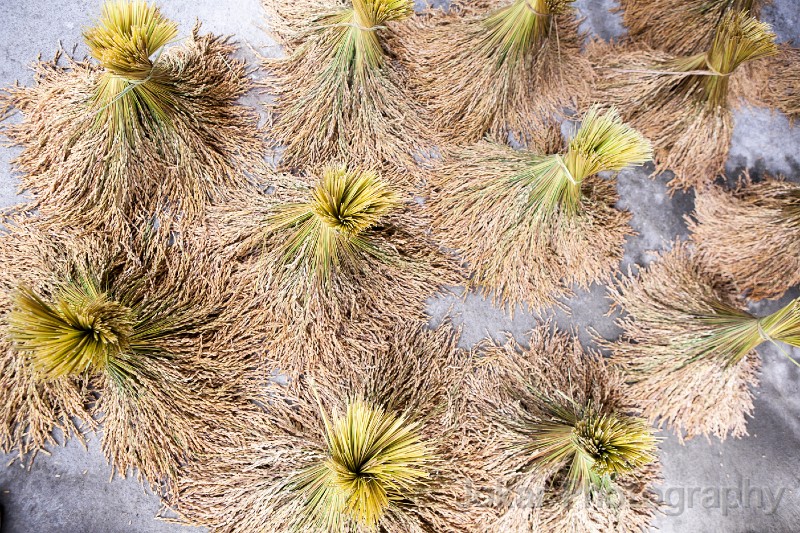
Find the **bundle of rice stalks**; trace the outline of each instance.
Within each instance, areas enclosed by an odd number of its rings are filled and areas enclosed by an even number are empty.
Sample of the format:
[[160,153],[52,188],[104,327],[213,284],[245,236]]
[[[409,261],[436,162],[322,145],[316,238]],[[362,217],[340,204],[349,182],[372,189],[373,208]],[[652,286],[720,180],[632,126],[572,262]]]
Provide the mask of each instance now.
[[793,122],[800,117],[800,50],[785,44],[780,48],[780,53],[766,62],[765,69],[772,74],[765,81],[763,98],[764,103],[781,111]]
[[43,224],[25,214],[16,214],[2,223],[10,230],[0,238],[0,311],[2,318],[0,337],[0,444],[4,453],[17,452],[21,460],[32,460],[38,450],[55,443],[52,429],[61,428],[66,438],[103,424],[102,447],[114,470],[124,475],[132,468],[156,490],[170,491],[178,466],[219,444],[216,427],[237,426],[230,413],[254,411],[248,407],[247,358],[225,355],[226,347],[215,349],[215,331],[231,317],[217,320],[225,305],[223,290],[228,278],[219,269],[213,275],[208,261],[195,254],[179,254],[162,244],[168,234],[143,236],[133,247],[143,252],[134,260],[125,248],[107,239],[76,239],[44,229]]
[[722,279],[705,271],[700,261],[689,254],[687,246],[677,243],[673,250],[664,254],[638,277],[623,280],[610,292],[615,305],[627,314],[617,321],[624,332],[621,340],[606,344],[613,353],[613,360],[624,371],[631,386],[632,397],[642,406],[644,413],[650,420],[674,429],[679,437],[691,438],[697,435],[716,435],[723,440],[729,433],[738,437],[746,434],[746,416],[752,414],[753,398],[749,387],[757,384],[756,374],[761,360],[754,349],[765,342],[783,342],[795,346],[800,345],[800,300],[796,300],[774,314],[760,318],[747,313]]
[[553,303],[557,297],[570,295],[572,284],[584,287],[608,277],[616,268],[622,257],[625,237],[633,233],[628,224],[630,215],[615,208],[617,197],[615,180],[598,177],[599,172],[621,170],[627,166],[647,162],[651,154],[650,144],[640,134],[623,123],[614,110],[601,113],[594,107],[584,117],[581,127],[575,132],[564,154],[540,155],[486,142],[467,148],[452,150],[431,178],[435,187],[429,204],[433,217],[434,234],[445,246],[457,250],[469,264],[472,274],[469,284],[495,296],[496,301],[513,310],[517,305],[525,303],[536,309]]
[[631,402],[619,373],[608,368],[599,354],[585,353],[574,336],[551,331],[549,324],[534,330],[528,350],[510,341],[503,346],[492,344],[477,347],[483,354],[475,360],[476,369],[467,388],[472,399],[468,430],[478,459],[489,474],[488,483],[478,488],[498,512],[497,521],[486,526],[485,531],[531,532],[562,532],[605,531],[636,532],[647,530],[658,506],[653,484],[658,480],[660,470],[653,431]]
[[424,320],[425,300],[435,294],[442,285],[459,285],[463,279],[455,261],[443,255],[427,234],[428,221],[415,201],[404,200],[374,172],[353,167],[335,166],[326,168],[313,186],[306,185],[303,180],[287,176],[272,194],[242,195],[238,200],[211,210],[205,226],[195,236],[224,260],[239,264],[239,279],[234,288],[248,296],[234,300],[255,330],[264,332],[264,348],[273,364],[288,372],[328,366],[340,358],[347,358],[346,339],[356,339],[364,349],[381,343],[380,338],[388,328],[399,320]]
[[275,100],[269,107],[274,116],[270,131],[277,145],[285,146],[280,163],[284,169],[302,169],[344,160],[376,168],[387,167],[401,183],[414,183],[414,176],[407,174],[416,168],[414,156],[427,140],[430,128],[406,88],[406,73],[385,43],[393,39],[394,23],[413,15],[413,2],[409,0],[355,0],[344,7],[337,2],[328,2],[326,12],[307,21],[308,33],[302,43],[287,58],[267,60],[266,67],[272,75],[265,83]]
[[623,49],[605,45],[595,45],[590,52],[599,68],[597,88],[604,102],[620,107],[624,117],[652,141],[655,149],[656,173],[671,169],[675,176],[669,184],[674,190],[706,185],[723,172],[729,149],[733,127],[731,108],[747,98],[758,99],[758,86],[765,73],[745,68],[747,63],[776,54],[775,36],[768,25],[742,12],[727,12],[722,18],[708,52],[686,57],[675,57],[669,54],[645,49]]
[[737,291],[753,299],[774,298],[782,296],[789,288],[800,283],[800,185],[775,179],[768,179],[762,182],[746,184],[731,192],[715,187],[696,198],[694,219],[688,222],[699,257],[708,268],[717,272],[736,287]]
[[631,41],[641,43],[653,48],[676,54],[691,54],[705,51],[713,41],[717,26],[727,13],[745,11],[754,17],[758,17],[762,6],[768,4],[771,0],[679,0],[619,0],[625,15],[623,19]]
[[163,206],[189,220],[202,212],[208,203],[224,198],[225,187],[246,187],[252,176],[266,173],[264,142],[260,139],[257,114],[235,102],[251,86],[244,63],[230,58],[236,47],[215,35],[199,36],[199,26],[185,43],[166,51],[166,46],[177,38],[177,25],[163,17],[156,7],[141,1],[122,0],[105,4],[100,21],[83,35],[98,65],[66,59],[66,65],[60,64],[60,53],[54,61],[35,64],[36,82],[35,87],[14,87],[0,97],[0,107],[11,106],[22,114],[22,122],[5,126],[2,133],[24,150],[15,162],[21,171],[21,188],[32,192],[42,212],[63,225],[118,231],[139,218],[155,214]]
[[589,92],[593,76],[590,62],[580,53],[583,37],[579,32],[573,0],[515,0],[507,6],[464,16],[454,13],[430,16],[428,23],[414,29],[406,39],[415,96],[433,111],[437,128],[452,142],[476,142],[488,132],[496,141],[505,142],[510,136],[532,148],[541,149],[546,138],[542,133],[553,120],[561,117],[564,108],[577,105],[579,97]]
[[492,510],[471,505],[469,487],[471,477],[482,473],[459,445],[457,422],[462,400],[457,391],[465,370],[462,353],[456,350],[453,332],[448,326],[431,333],[419,323],[401,323],[385,338],[382,347],[375,351],[356,351],[350,356],[361,361],[359,369],[338,365],[314,379],[291,383],[285,391],[273,386],[267,410],[271,423],[255,429],[247,446],[225,446],[201,463],[190,464],[181,479],[174,508],[184,521],[220,532],[281,531],[314,531],[451,532],[476,531],[476,524],[492,514]]

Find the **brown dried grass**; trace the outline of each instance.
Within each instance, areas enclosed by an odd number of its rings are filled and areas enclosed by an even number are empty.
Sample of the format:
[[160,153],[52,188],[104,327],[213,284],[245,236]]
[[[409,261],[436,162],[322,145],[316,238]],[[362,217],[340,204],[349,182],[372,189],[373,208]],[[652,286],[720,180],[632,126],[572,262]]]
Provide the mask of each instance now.
[[[4,453],[16,452],[21,461],[33,460],[37,452],[55,443],[53,428],[83,439],[82,432],[102,426],[102,448],[115,473],[125,476],[131,469],[155,491],[169,493],[180,465],[221,445],[219,427],[238,428],[240,420],[256,410],[249,405],[249,365],[254,363],[216,338],[216,331],[236,318],[224,312],[230,274],[210,267],[210,259],[176,244],[168,245],[170,229],[165,225],[159,234],[145,232],[127,247],[117,239],[99,236],[79,238],[58,231],[26,212],[17,212],[2,221],[8,231],[0,237],[0,309],[2,313],[0,395],[2,418],[0,441]],[[22,285],[29,288],[47,302],[64,282],[84,272],[100,278],[112,294],[125,294],[141,312],[138,318],[152,321],[162,317],[170,319],[168,328],[157,335],[150,351],[124,353],[129,371],[127,380],[90,366],[85,372],[49,379],[35,370],[28,352],[20,351],[8,334],[7,314],[15,306],[13,296]],[[233,433],[224,437],[225,443],[235,438]],[[132,258],[130,248],[140,252]]]
[[606,365],[600,354],[583,350],[574,335],[552,331],[549,323],[534,330],[527,349],[510,340],[502,345],[490,343],[475,347],[474,370],[465,388],[474,401],[470,402],[465,435],[487,475],[476,488],[498,513],[496,521],[484,524],[480,531],[537,532],[560,532],[611,531],[637,532],[648,529],[659,504],[652,485],[660,480],[660,464],[656,461],[617,477],[604,490],[595,486],[587,493],[568,489],[568,467],[565,461],[553,463],[536,460],[528,453],[520,453],[520,447],[532,445],[531,437],[523,431],[526,421],[549,420],[551,416],[543,397],[562,399],[580,406],[594,404],[603,414],[637,416],[639,412],[629,396],[621,375]]
[[244,62],[230,57],[237,48],[226,39],[208,35],[200,36],[197,26],[186,43],[163,52],[157,63],[160,77],[170,82],[170,104],[164,108],[169,120],[167,124],[143,120],[125,136],[115,135],[112,127],[113,113],[99,113],[94,100],[97,87],[103,81],[104,69],[86,61],[76,61],[60,52],[53,61],[35,63],[35,85],[31,87],[14,86],[0,96],[0,107],[14,107],[23,117],[19,124],[5,124],[2,132],[14,144],[22,147],[22,153],[14,162],[21,172],[21,188],[32,193],[42,214],[60,226],[117,231],[135,225],[139,218],[157,213],[166,217],[165,208],[187,220],[196,219],[209,204],[223,199],[227,187],[246,188],[252,177],[266,174],[266,145],[257,126],[258,114],[235,101],[251,87]]
[[[626,237],[634,234],[629,225],[631,214],[615,208],[618,197],[615,180],[591,176],[582,181],[580,188],[580,207],[574,215],[558,207],[553,214],[543,220],[532,215],[528,199],[530,186],[520,181],[511,188],[492,188],[490,184],[524,173],[539,156],[488,142],[482,142],[469,148],[452,148],[432,174],[430,199],[426,208],[431,212],[434,237],[446,247],[454,250],[468,263],[471,274],[467,286],[493,296],[495,302],[513,313],[518,305],[527,305],[534,309],[541,309],[573,294],[572,286],[586,288],[593,283],[607,280],[619,266]],[[556,152],[561,143],[559,131],[552,129],[549,153]]]
[[354,343],[363,350],[378,349],[387,330],[400,320],[425,320],[425,302],[443,287],[464,283],[458,263],[441,252],[428,234],[429,219],[412,198],[401,197],[400,206],[390,211],[373,226],[358,234],[369,250],[359,247],[328,271],[319,271],[304,247],[290,252],[287,247],[296,234],[297,227],[276,228],[272,222],[283,207],[309,202],[320,178],[311,175],[304,178],[281,176],[273,194],[243,194],[227,204],[211,209],[204,228],[197,230],[194,238],[219,257],[220,263],[235,262],[238,270],[231,290],[237,293],[231,312],[248,316],[248,327],[263,338],[261,349],[271,366],[290,373],[316,369],[333,364],[340,359],[348,359],[348,343]]
[[759,17],[762,6],[768,4],[772,0],[681,0],[677,2],[673,0],[620,0],[620,7],[624,14],[623,21],[628,30],[628,37],[632,42],[641,43],[652,48],[675,54],[691,54],[705,51],[712,42],[716,28],[722,16],[729,10],[748,10],[752,16]]
[[638,276],[623,279],[609,291],[615,306],[626,314],[617,321],[624,333],[619,341],[603,343],[613,352],[612,360],[624,372],[631,387],[631,398],[639,403],[648,419],[675,431],[679,437],[688,439],[698,435],[716,436],[723,440],[728,434],[738,437],[746,435],[746,417],[752,415],[754,398],[750,388],[756,386],[760,357],[753,349],[733,365],[721,351],[698,356],[696,348],[703,339],[710,338],[715,334],[715,326],[701,317],[717,315],[721,306],[742,311],[743,305],[720,277],[710,274],[684,243],[675,243],[672,250],[664,253]]
[[[742,64],[727,74],[714,75],[712,69],[719,69],[710,52],[688,57],[679,57],[638,44],[625,46],[595,42],[589,48],[588,53],[597,69],[596,98],[609,105],[619,108],[625,119],[652,141],[655,151],[655,175],[669,169],[675,174],[668,186],[673,190],[686,190],[693,187],[703,188],[723,173],[729,151],[733,127],[732,110],[743,103],[760,101],[764,80],[769,77],[765,62],[757,59]],[[746,17],[740,15],[738,24],[748,23]],[[732,50],[720,45],[718,51],[727,53]]]
[[713,187],[696,197],[694,218],[688,221],[699,259],[711,270],[716,272],[734,285],[737,291],[752,299],[776,298],[781,296],[791,287],[800,283],[800,185],[768,177],[764,182],[742,184],[733,191],[726,191],[720,187]]
[[765,70],[771,74],[765,81],[763,100],[766,105],[777,109],[788,116],[792,123],[800,117],[800,50],[789,45],[782,45],[778,55],[765,61]]
[[[565,108],[575,108],[590,92],[594,75],[590,62],[580,53],[584,35],[578,31],[579,21],[570,1],[539,1],[528,7],[520,0],[503,7],[485,7],[483,12],[471,5],[476,13],[433,13],[422,22],[407,26],[403,38],[407,54],[401,58],[408,64],[415,97],[433,112],[433,123],[449,142],[474,143],[488,133],[495,141],[506,142],[509,136],[533,149],[543,150],[548,140],[547,131],[553,122],[562,119]],[[523,25],[522,17],[533,17],[539,24]],[[536,15],[534,10],[552,15]]]
[[[274,386],[266,390],[268,423],[254,427],[246,445],[221,446],[203,461],[187,465],[173,506],[183,521],[205,526],[216,532],[283,531],[301,525],[307,501],[304,494],[293,489],[293,482],[299,474],[328,457],[323,414],[342,413],[348,400],[360,398],[407,417],[408,422],[419,424],[417,431],[435,459],[426,471],[430,478],[400,501],[392,501],[378,523],[378,530],[390,533],[472,531],[492,510],[471,506],[468,479],[481,473],[459,445],[458,421],[466,399],[457,391],[467,369],[465,354],[456,349],[454,331],[447,325],[434,332],[425,330],[423,323],[398,321],[376,350],[352,346],[350,359],[359,362],[357,367],[335,364],[327,371],[292,382],[286,387]],[[346,518],[341,526],[331,531],[368,531]],[[308,526],[301,531],[319,530]]]
[[416,104],[408,86],[408,73],[396,57],[402,54],[403,41],[394,34],[401,21],[376,22],[367,9],[374,4],[388,3],[388,0],[358,0],[346,5],[336,1],[325,2],[309,11],[302,25],[303,37],[287,58],[265,59],[264,66],[268,74],[263,86],[275,99],[266,106],[271,116],[270,133],[277,149],[284,147],[279,164],[282,170],[294,171],[341,161],[382,170],[391,181],[405,185],[414,185],[418,180],[417,159],[436,139],[423,108]]

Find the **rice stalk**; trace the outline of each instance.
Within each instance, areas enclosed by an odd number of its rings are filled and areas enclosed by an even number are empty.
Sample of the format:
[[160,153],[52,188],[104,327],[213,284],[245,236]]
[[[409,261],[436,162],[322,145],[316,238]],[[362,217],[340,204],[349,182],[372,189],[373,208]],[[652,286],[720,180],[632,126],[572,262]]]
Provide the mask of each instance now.
[[590,53],[601,74],[596,89],[609,104],[619,107],[624,118],[651,140],[655,149],[656,174],[670,169],[675,175],[669,186],[674,190],[705,186],[722,173],[729,149],[732,132],[732,107],[740,104],[743,99],[759,100],[759,79],[765,76],[759,60],[776,54],[775,36],[769,26],[743,12],[727,12],[722,18],[708,52],[685,57],[677,57],[651,50],[634,48],[627,50],[596,43]]
[[328,456],[324,461],[303,470],[293,482],[293,489],[305,495],[306,504],[304,510],[308,522],[325,531],[340,531],[348,520],[374,530],[391,505],[408,498],[408,494],[419,489],[429,476],[427,467],[431,459],[429,451],[416,432],[418,424],[408,422],[406,418],[357,398],[347,403],[345,414],[330,420],[322,412]]
[[676,54],[690,54],[702,52],[711,44],[720,21],[728,12],[747,12],[754,17],[759,17],[761,6],[768,4],[771,0],[683,0],[679,2],[672,0],[621,0],[620,4],[624,12],[623,21],[628,30],[630,41],[642,43],[653,48]]
[[759,318],[745,311],[721,278],[706,273],[701,262],[689,253],[685,245],[675,244],[674,248],[637,277],[623,280],[610,291],[614,304],[627,314],[617,321],[623,330],[623,339],[606,345],[613,351],[613,359],[624,372],[632,386],[633,397],[641,404],[647,417],[676,431],[679,436],[716,435],[723,440],[729,433],[737,437],[746,434],[744,417],[752,412],[752,394],[748,387],[755,384],[759,358],[755,349],[765,342],[783,342],[797,347],[800,340],[800,301],[795,301],[773,314]]
[[534,149],[543,149],[542,130],[563,116],[563,109],[576,106],[579,98],[588,93],[593,74],[589,64],[580,54],[582,40],[572,0],[516,0],[503,7],[491,9],[479,14],[462,16],[454,13],[429,16],[427,22],[407,29],[403,36],[409,52],[403,58],[409,66],[415,95],[433,112],[437,129],[443,132],[449,141],[460,143],[477,142],[488,132],[494,140],[505,142],[510,136]]
[[139,0],[115,0],[104,3],[101,17],[97,25],[84,33],[84,38],[91,54],[105,71],[100,78],[94,99],[96,114],[95,124],[99,127],[108,127],[112,135],[127,138],[145,122],[156,128],[164,127],[170,121],[166,107],[174,105],[172,93],[176,88],[158,61],[163,47],[175,39],[178,33],[177,24],[165,18],[157,7]]
[[800,283],[800,187],[792,183],[774,179],[768,179],[762,182],[749,183],[730,192],[714,187],[696,198],[694,219],[688,222],[699,257],[708,268],[717,272],[736,287],[737,291],[752,299],[779,298],[791,287]]
[[435,187],[430,203],[434,232],[444,245],[457,251],[468,263],[472,272],[470,286],[494,294],[495,300],[512,310],[523,303],[537,309],[553,303],[556,298],[570,294],[569,286],[575,284],[584,287],[609,275],[621,259],[624,238],[632,232],[627,224],[630,215],[615,209],[616,195],[614,182],[597,177],[599,172],[614,171],[647,161],[650,156],[650,144],[640,134],[622,122],[615,111],[601,112],[592,107],[570,140],[564,154],[539,155],[484,142],[468,149],[454,149],[431,177]]
[[15,452],[22,461],[32,461],[37,452],[57,442],[52,430],[62,429],[66,440],[103,425],[101,448],[114,472],[124,476],[131,471],[159,494],[170,494],[180,465],[196,459],[218,444],[222,428],[234,432],[224,438],[229,442],[241,428],[238,419],[230,420],[231,411],[248,420],[258,409],[250,403],[253,358],[246,355],[249,338],[232,341],[217,333],[223,327],[241,331],[244,318],[228,314],[225,292],[230,282],[230,268],[214,266],[211,258],[183,243],[177,245],[174,228],[164,223],[158,231],[149,228],[127,242],[106,235],[75,236],[73,231],[56,231],[48,222],[22,211],[3,219],[4,232],[0,237],[0,311],[4,318],[0,328],[0,444],[4,453]]
[[456,260],[442,252],[429,233],[429,219],[418,202],[403,198],[375,172],[354,166],[334,166],[302,178],[285,176],[278,181],[272,194],[242,194],[234,201],[211,210],[204,226],[193,229],[192,240],[227,264],[237,265],[237,281],[230,289],[236,314],[248,317],[250,327],[241,334],[263,338],[257,353],[288,374],[310,372],[336,361],[351,361],[347,343],[356,339],[359,345],[375,347],[381,335],[397,320],[425,320],[425,301],[445,287],[463,282],[462,270]]
[[374,531],[405,533],[412,531],[435,531],[450,533],[481,530],[480,525],[491,521],[493,510],[474,504],[472,497],[473,478],[483,476],[481,468],[464,444],[460,427],[462,410],[467,403],[458,391],[467,371],[464,354],[456,349],[457,337],[447,323],[433,332],[425,326],[426,321],[395,322],[389,332],[379,333],[380,342],[374,346],[350,345],[350,357],[357,365],[333,360],[331,366],[281,386],[273,383],[263,390],[269,405],[266,424],[257,421],[246,430],[247,440],[241,444],[223,444],[204,460],[186,464],[176,496],[169,504],[186,523],[203,526],[222,533],[241,533],[253,531],[325,531],[329,532]]
[[375,172],[354,170],[342,166],[323,169],[321,182],[311,191],[311,196],[306,202],[285,204],[276,208],[274,213],[267,221],[265,231],[269,233],[291,232],[284,247],[284,261],[302,274],[315,276],[324,283],[330,280],[331,272],[343,262],[357,262],[359,253],[365,253],[380,259],[381,253],[369,240],[365,232],[377,225],[386,214],[399,206],[397,194],[388,187]]
[[413,183],[414,179],[407,174],[416,168],[414,156],[423,146],[430,129],[406,88],[406,74],[387,45],[394,31],[394,24],[408,18],[413,12],[413,2],[409,0],[355,0],[345,6],[334,2],[327,13],[315,16],[306,37],[287,58],[268,60],[265,65],[272,75],[264,83],[276,100],[267,107],[272,116],[271,134],[276,146],[284,147],[280,162],[282,169],[293,170],[324,165],[334,161],[346,161],[372,168],[383,168],[400,182]]
[[782,45],[778,55],[768,60],[765,68],[771,75],[764,80],[763,99],[766,105],[777,109],[788,116],[792,124],[800,115],[800,50],[789,45]]
[[653,486],[659,479],[659,465],[653,432],[631,400],[621,375],[606,364],[600,354],[584,351],[575,336],[552,330],[550,323],[534,330],[527,349],[510,340],[503,345],[485,342],[474,350],[474,369],[465,385],[470,401],[465,424],[471,450],[488,475],[476,485],[476,492],[486,495],[487,503],[498,512],[495,521],[486,525],[481,531],[542,531],[548,533],[568,531],[620,531],[633,533],[648,529],[659,505]]
[[85,33],[86,41],[99,64],[89,61],[78,62],[60,52],[53,61],[39,62],[35,67],[35,84],[30,87],[15,86],[0,94],[0,107],[20,112],[21,122],[4,124],[2,133],[22,150],[14,163],[21,176],[20,188],[31,193],[42,213],[57,227],[77,227],[122,235],[138,232],[146,219],[196,220],[209,204],[225,199],[232,188],[247,187],[269,173],[264,158],[266,145],[258,128],[258,116],[250,109],[239,105],[236,100],[251,87],[245,63],[230,56],[237,48],[225,39],[209,35],[199,36],[199,26],[179,46],[165,46],[174,38],[175,24],[163,18],[158,9],[143,2],[124,0],[106,5],[99,24]]

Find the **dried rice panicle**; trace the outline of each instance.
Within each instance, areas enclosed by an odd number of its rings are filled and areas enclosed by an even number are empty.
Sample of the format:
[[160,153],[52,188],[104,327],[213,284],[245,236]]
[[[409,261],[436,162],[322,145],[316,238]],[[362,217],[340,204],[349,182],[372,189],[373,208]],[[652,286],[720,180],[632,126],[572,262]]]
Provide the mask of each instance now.
[[601,112],[593,107],[586,115],[563,153],[541,155],[486,142],[467,148],[452,149],[430,178],[434,186],[429,206],[432,215],[434,236],[446,247],[456,250],[469,265],[472,273],[469,286],[480,289],[513,312],[516,306],[526,304],[537,310],[553,303],[557,298],[571,294],[571,285],[584,287],[607,278],[613,273],[622,257],[625,237],[633,233],[628,224],[630,214],[616,209],[617,194],[614,179],[603,179],[596,174],[606,171],[616,172],[630,165],[642,164],[651,158],[650,144],[640,134],[623,123],[615,111]]
[[58,427],[68,437],[103,424],[102,448],[114,471],[124,476],[131,468],[157,492],[170,492],[178,467],[219,444],[217,428],[238,426],[229,413],[252,411],[248,360],[240,354],[231,358],[215,348],[215,334],[221,323],[216,320],[225,305],[223,288],[228,286],[229,273],[211,268],[209,260],[184,248],[179,254],[168,244],[170,230],[165,227],[162,234],[144,233],[129,245],[140,253],[136,258],[114,237],[77,238],[57,231],[23,211],[5,219],[0,252],[0,311],[2,315],[0,393],[0,440],[4,452],[17,451],[22,460],[55,442],[51,431]]
[[787,45],[781,45],[779,54],[767,60],[764,68],[771,76],[764,78],[763,103],[778,110],[787,115],[792,123],[800,117],[800,49]]
[[621,280],[618,286],[610,289],[611,299],[625,315],[617,321],[623,332],[622,340],[604,343],[613,353],[612,361],[622,369],[631,385],[632,396],[641,406],[648,419],[674,430],[680,438],[691,438],[697,435],[716,436],[723,439],[729,434],[738,437],[746,434],[746,417],[753,411],[753,396],[750,388],[756,385],[760,359],[755,348],[767,341],[781,341],[797,347],[800,342],[800,299],[771,315],[759,318],[749,314],[733,296],[731,289],[718,275],[708,273],[701,262],[691,254],[686,244],[676,243],[672,251],[664,253],[639,276]]
[[280,161],[281,169],[298,170],[344,160],[382,170],[394,181],[406,185],[415,184],[416,157],[431,139],[430,128],[421,108],[415,104],[407,88],[406,73],[386,43],[392,41],[394,48],[403,46],[399,39],[393,39],[394,25],[413,15],[413,2],[409,0],[354,0],[346,6],[333,2],[326,14],[315,17],[304,41],[285,58],[266,60],[265,67],[271,74],[264,83],[276,100],[267,106],[273,117],[270,131],[276,145],[285,147]]
[[571,0],[516,0],[503,7],[492,7],[479,14],[432,14],[425,22],[408,29],[404,39],[409,53],[403,58],[409,65],[415,96],[433,112],[436,126],[450,142],[469,143],[478,141],[488,133],[495,141],[506,142],[509,136],[535,150],[544,150],[547,139],[546,129],[551,121],[563,117],[564,108],[574,107],[590,92],[593,76],[591,64],[581,53],[583,36],[578,30],[579,21]]
[[383,531],[390,533],[414,531],[473,532],[478,524],[493,514],[492,510],[473,505],[469,494],[470,480],[481,471],[460,445],[459,419],[465,400],[457,393],[466,370],[465,354],[456,349],[454,331],[448,326],[429,332],[421,321],[398,323],[377,350],[356,349],[350,357],[361,362],[357,369],[336,364],[326,371],[291,382],[287,387],[274,386],[266,390],[268,422],[243,446],[222,446],[204,462],[187,465],[173,507],[185,521],[221,532],[278,531]]
[[729,12],[747,11],[752,17],[759,17],[762,5],[770,4],[771,0],[679,0],[619,0],[624,14],[623,21],[628,30],[628,36],[632,42],[644,44],[652,48],[675,54],[690,54],[702,52],[707,49],[712,42],[719,22]]
[[637,532],[648,529],[658,506],[653,486],[660,478],[660,469],[653,430],[635,407],[620,374],[607,366],[599,354],[584,351],[575,336],[553,331],[547,323],[534,330],[527,350],[510,340],[504,345],[486,343],[476,348],[475,370],[470,376],[466,389],[474,400],[469,405],[466,430],[477,458],[489,476],[477,488],[498,513],[498,520],[481,531],[542,532],[620,531]]
[[767,76],[762,62],[756,61],[778,53],[774,34],[768,24],[760,22],[746,13],[730,11],[722,17],[711,45],[707,52],[685,57],[676,57],[666,53],[639,47],[625,48],[595,43],[589,53],[598,68],[597,97],[620,108],[624,118],[651,140],[655,150],[656,173],[671,169],[675,176],[668,185],[674,190],[706,186],[723,172],[729,149],[733,126],[731,108],[744,100],[759,101],[759,80]]
[[768,177],[765,181],[745,184],[732,191],[725,191],[720,186],[710,189],[696,197],[694,219],[688,222],[699,258],[706,266],[731,282],[739,292],[753,299],[776,298],[782,296],[790,287],[800,284],[800,185]]
[[308,176],[309,185],[301,178],[285,176],[273,194],[247,195],[211,211],[205,228],[196,235],[225,260],[238,264],[238,280],[233,288],[247,295],[234,303],[255,329],[265,331],[263,347],[273,364],[288,372],[301,372],[348,358],[344,345],[347,339],[356,340],[366,346],[373,346],[387,328],[399,320],[422,320],[425,316],[425,301],[446,285],[460,285],[464,279],[456,261],[442,253],[427,233],[429,221],[416,201],[402,197],[374,171],[344,165],[326,167],[319,176]]
[[195,219],[208,204],[225,197],[226,187],[244,188],[254,176],[266,174],[265,149],[255,112],[235,102],[251,85],[244,63],[231,57],[236,47],[224,39],[210,35],[200,36],[198,26],[183,44],[170,47],[177,37],[177,25],[163,17],[157,7],[137,0],[121,0],[107,3],[97,24],[83,34],[91,53],[98,63],[76,61],[59,53],[52,62],[39,62],[34,66],[36,81],[34,87],[13,87],[0,97],[0,107],[11,106],[22,115],[21,123],[4,125],[2,133],[23,150],[15,162],[21,173],[21,188],[32,193],[42,213],[58,225],[121,232],[136,225],[141,217],[164,215],[163,207],[187,220]]

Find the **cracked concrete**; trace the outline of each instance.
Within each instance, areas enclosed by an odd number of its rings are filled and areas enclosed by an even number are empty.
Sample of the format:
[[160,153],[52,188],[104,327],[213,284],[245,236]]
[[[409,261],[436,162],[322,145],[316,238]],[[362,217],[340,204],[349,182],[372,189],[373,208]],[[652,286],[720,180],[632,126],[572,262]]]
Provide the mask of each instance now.
[[[655,525],[663,532],[767,532],[786,533],[797,531],[800,523],[800,395],[798,389],[800,370],[770,345],[759,349],[764,360],[760,387],[756,390],[755,417],[749,422],[749,437],[722,441],[697,439],[681,445],[674,436],[664,434],[660,447],[665,479],[661,488],[668,505]],[[100,450],[97,436],[91,437],[86,451],[76,440],[53,450],[50,456],[40,455],[29,472],[16,463],[0,468],[0,503],[4,511],[2,532],[185,532],[196,530],[152,519],[159,508],[158,497],[144,491],[134,477],[109,481],[110,471]],[[3,0],[0,6],[4,29],[0,34],[0,85],[32,82],[27,66],[39,56],[51,57],[60,45],[83,56],[80,33],[97,15],[102,0]],[[632,224],[638,235],[627,240],[623,269],[651,261],[652,251],[666,248],[674,239],[687,237],[684,217],[693,210],[693,193],[670,196],[666,190],[667,175],[651,179],[647,168],[621,172],[619,178],[620,206],[633,212]],[[800,180],[800,129],[791,127],[785,117],[765,109],[746,107],[737,112],[728,172],[734,173],[748,168],[753,174],[781,173],[793,180]],[[189,33],[196,19],[202,20],[204,31],[234,35],[245,45],[241,55],[253,61],[255,54],[278,55],[280,49],[266,32],[259,0],[160,0],[166,14],[181,23],[181,36]],[[450,312],[463,329],[461,344],[468,347],[488,335],[501,340],[506,331],[524,344],[538,317],[520,309],[513,318],[476,294],[454,296],[430,301],[433,324]],[[561,310],[543,314],[564,329],[577,329],[583,344],[591,344],[590,329],[607,338],[618,336],[602,286],[595,286],[570,298],[571,315]],[[608,40],[625,34],[615,0],[576,0],[586,29]],[[781,41],[800,40],[800,8],[795,0],[775,0],[762,14],[773,25]],[[3,147],[0,151],[0,208],[17,203],[15,175],[10,163],[17,150]],[[796,289],[781,302],[763,302],[752,306],[761,315],[800,295]],[[250,94],[245,102],[253,104],[267,96]],[[737,500],[737,491],[750,492],[751,497]],[[792,353],[800,359],[800,349]]]

